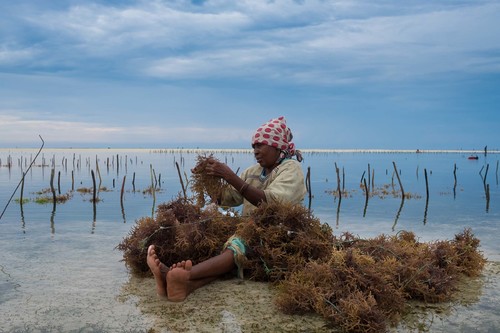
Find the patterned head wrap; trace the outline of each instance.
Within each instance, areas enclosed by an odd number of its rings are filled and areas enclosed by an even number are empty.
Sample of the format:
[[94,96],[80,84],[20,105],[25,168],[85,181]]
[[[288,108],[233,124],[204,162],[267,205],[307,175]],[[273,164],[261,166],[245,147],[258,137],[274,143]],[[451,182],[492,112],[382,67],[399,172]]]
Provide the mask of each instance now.
[[295,145],[291,142],[293,138],[292,132],[287,126],[285,117],[282,116],[278,118],[270,120],[258,128],[252,138],[252,145],[259,143],[271,146],[281,150],[282,153],[280,159],[289,158],[295,155],[298,161],[302,161],[302,157],[300,151],[295,149]]

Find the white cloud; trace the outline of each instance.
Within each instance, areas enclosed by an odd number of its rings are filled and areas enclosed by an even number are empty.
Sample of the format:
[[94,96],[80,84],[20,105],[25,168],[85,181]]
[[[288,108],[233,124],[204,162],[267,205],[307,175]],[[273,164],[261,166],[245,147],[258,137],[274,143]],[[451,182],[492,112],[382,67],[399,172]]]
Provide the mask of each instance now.
[[189,44],[193,42],[202,44],[207,42],[207,38],[211,36],[222,36],[226,34],[232,34],[243,26],[247,24],[247,19],[242,13],[227,11],[216,13],[201,13],[179,10],[154,2],[145,2],[143,6],[122,8],[94,5],[83,5],[72,7],[66,12],[48,12],[36,18],[31,18],[34,24],[44,29],[65,35],[68,40],[92,55],[113,55],[147,46],[153,49],[175,49]]
[[0,45],[0,65],[14,65],[32,59],[36,55],[36,51],[31,47],[27,48],[18,48],[6,45]]
[[226,143],[231,144],[241,142],[246,143],[251,134],[247,129],[235,128],[221,128],[181,127],[141,126],[132,126],[123,127],[97,123],[39,119],[33,118],[27,119],[17,116],[0,114],[0,141],[3,146],[8,145],[14,146],[36,142],[39,134],[48,145],[54,143],[70,145],[74,143],[97,144],[116,144],[114,145],[138,143],[165,145],[179,144],[184,145],[206,143]]
[[167,56],[162,59],[154,60],[146,67],[145,73],[156,77],[173,78],[249,77],[264,77],[270,79],[291,80],[307,84],[354,82],[358,80],[403,80],[417,78],[427,75],[447,73],[478,72],[498,70],[500,60],[493,55],[500,49],[500,39],[495,32],[500,26],[498,19],[500,5],[494,4],[482,6],[471,6],[407,15],[338,20],[331,18],[317,23],[290,28],[264,29],[241,38],[236,37],[218,44],[216,48],[204,48],[180,55]]
[[242,75],[251,77],[263,74],[263,70],[272,57],[275,61],[277,58],[274,54],[278,47],[263,48],[255,47],[251,48],[221,49],[208,52],[201,51],[197,53],[185,56],[169,57],[152,62],[144,71],[147,74],[155,77],[176,78],[184,79],[189,78],[208,78],[231,77],[241,77]]
[[[204,2],[202,6],[196,6],[187,1],[140,1],[132,5],[108,6],[84,2],[61,10],[44,11],[24,18],[37,28],[41,41],[37,44],[38,58],[29,64],[40,62],[46,69],[63,65],[65,70],[75,69],[82,75],[90,72],[105,76],[107,70],[143,78],[190,79],[233,78],[274,80],[310,84],[340,84],[369,80],[407,80],[429,74],[476,72],[498,68],[498,60],[494,54],[500,49],[499,24],[500,5],[494,2],[466,3],[460,6],[446,3],[427,4],[351,1],[333,1],[251,0],[237,1],[220,0]],[[0,59],[15,59],[15,49],[6,50],[0,49]],[[26,48],[18,50],[21,60],[29,55]]]

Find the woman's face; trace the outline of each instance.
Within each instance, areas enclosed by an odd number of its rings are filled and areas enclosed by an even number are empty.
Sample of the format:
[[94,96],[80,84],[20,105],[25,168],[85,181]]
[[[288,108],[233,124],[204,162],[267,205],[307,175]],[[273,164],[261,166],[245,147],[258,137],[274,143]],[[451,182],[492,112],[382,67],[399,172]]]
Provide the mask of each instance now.
[[253,144],[254,155],[258,163],[263,167],[267,169],[272,169],[275,165],[278,159],[280,154],[280,150],[271,146],[260,143]]

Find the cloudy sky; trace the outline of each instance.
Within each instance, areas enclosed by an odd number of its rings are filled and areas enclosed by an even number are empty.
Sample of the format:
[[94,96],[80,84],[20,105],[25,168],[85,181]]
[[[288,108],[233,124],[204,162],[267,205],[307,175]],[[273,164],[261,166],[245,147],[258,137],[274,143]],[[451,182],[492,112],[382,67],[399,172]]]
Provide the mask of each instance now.
[[286,115],[298,148],[465,149],[500,148],[500,0],[274,0],[174,0],[170,1],[152,0],[57,0],[45,1],[17,0],[0,2],[0,147],[38,147],[42,135],[48,147],[183,147],[248,148],[253,130],[269,118]]

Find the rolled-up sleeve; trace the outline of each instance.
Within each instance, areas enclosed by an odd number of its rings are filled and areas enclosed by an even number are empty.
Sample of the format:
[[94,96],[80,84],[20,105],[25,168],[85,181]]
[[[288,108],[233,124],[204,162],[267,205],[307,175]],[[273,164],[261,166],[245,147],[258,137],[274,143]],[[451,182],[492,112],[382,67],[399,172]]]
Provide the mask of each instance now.
[[287,160],[274,170],[268,185],[264,190],[266,197],[267,203],[282,202],[288,202],[294,204],[301,203],[304,199],[306,192],[303,172],[300,163],[294,160]]
[[[303,172],[299,162],[291,159],[284,161],[277,167],[262,181],[260,177],[262,169],[258,164],[247,169],[241,174],[241,178],[250,185],[264,191],[267,203],[286,202],[294,204],[300,204],[304,199],[306,191]],[[248,201],[235,189],[231,187],[226,189],[222,195],[221,205],[233,207],[243,204],[243,213],[248,213],[256,208]]]

